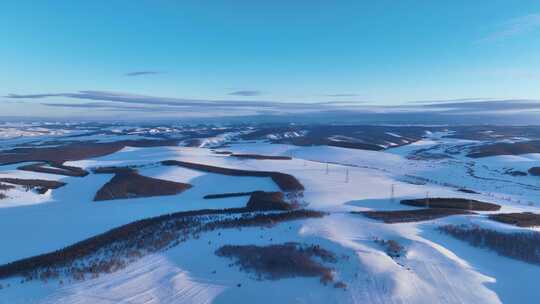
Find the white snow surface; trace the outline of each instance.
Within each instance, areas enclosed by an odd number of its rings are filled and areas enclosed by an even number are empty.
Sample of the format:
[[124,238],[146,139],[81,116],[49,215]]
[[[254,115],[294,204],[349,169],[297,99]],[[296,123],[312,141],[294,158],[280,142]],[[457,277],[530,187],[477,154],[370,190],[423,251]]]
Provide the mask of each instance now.
[[[194,187],[178,195],[96,202],[92,201],[97,190],[113,176],[106,174],[91,174],[84,178],[20,171],[14,166],[0,166],[0,177],[38,178],[63,181],[68,185],[41,195],[16,188],[5,192],[8,198],[0,201],[0,239],[4,244],[0,252],[0,264],[52,251],[135,220],[178,211],[245,206],[247,196],[204,201],[205,194],[261,190],[279,191],[270,178],[233,177],[176,167],[158,166],[157,161],[172,159],[240,169],[277,171],[291,174],[298,178],[306,188],[304,200],[309,204],[307,208],[326,211],[330,214],[322,218],[283,223],[271,228],[254,228],[232,229],[202,234],[200,239],[194,239],[162,252],[146,256],[116,272],[81,282],[28,282],[20,285],[18,278],[0,280],[0,303],[319,303],[538,303],[535,280],[540,276],[540,267],[503,257],[487,250],[475,248],[437,232],[436,227],[446,223],[475,223],[499,230],[529,230],[488,221],[483,211],[476,215],[458,216],[418,223],[383,224],[348,211],[411,209],[398,203],[400,199],[430,196],[468,197],[502,204],[502,211],[539,211],[537,206],[525,203],[538,197],[533,177],[518,178],[519,183],[512,182],[514,178],[501,173],[502,168],[510,167],[523,170],[539,162],[538,154],[515,157],[496,157],[476,160],[473,166],[462,154],[446,160],[414,160],[406,158],[412,151],[440,145],[455,145],[463,142],[433,136],[410,145],[378,152],[324,146],[302,147],[259,142],[234,144],[226,149],[232,152],[292,156],[293,160],[263,160],[241,159],[213,153],[209,149],[179,147],[127,148],[105,157],[65,163],[89,169],[99,166],[143,165],[139,170],[142,175],[192,184]],[[294,278],[279,280],[256,280],[253,275],[229,266],[231,260],[216,256],[213,252],[222,245],[268,245],[293,241],[320,245],[343,257],[334,266],[336,278],[349,285],[346,290],[320,284],[318,278]],[[407,255],[396,259],[390,258],[373,238],[397,240],[407,248]],[[478,179],[466,173],[470,165],[477,176],[501,180]],[[480,194],[468,194],[457,191],[461,187],[476,190]],[[422,180],[424,184],[410,183],[411,179]],[[394,200],[390,197],[394,187]]]

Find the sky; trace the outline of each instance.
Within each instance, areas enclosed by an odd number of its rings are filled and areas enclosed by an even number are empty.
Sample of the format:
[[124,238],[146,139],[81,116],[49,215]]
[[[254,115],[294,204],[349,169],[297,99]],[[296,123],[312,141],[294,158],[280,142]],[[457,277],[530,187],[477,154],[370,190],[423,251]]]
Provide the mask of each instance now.
[[[482,102],[490,110],[490,104],[510,103],[531,104],[534,109],[540,96],[540,1],[512,0],[438,1],[359,1],[281,1],[160,1],[45,1],[5,0],[0,11],[0,117],[148,117],[234,116],[283,113],[308,113],[338,107],[373,112],[417,109],[420,103],[457,103]],[[421,110],[434,110],[432,105]]]

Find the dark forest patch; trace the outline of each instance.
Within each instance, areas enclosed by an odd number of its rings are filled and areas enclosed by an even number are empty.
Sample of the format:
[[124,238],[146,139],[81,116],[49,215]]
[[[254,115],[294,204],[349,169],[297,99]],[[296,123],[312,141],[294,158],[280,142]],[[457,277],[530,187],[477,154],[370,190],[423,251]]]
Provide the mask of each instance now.
[[406,248],[402,245],[396,240],[390,239],[391,240],[387,240],[376,238],[375,237],[374,242],[384,248],[385,251],[387,255],[394,259],[399,258],[406,255]]
[[529,174],[530,174],[534,176],[540,176],[540,167],[533,167],[528,170]]
[[355,214],[361,214],[369,218],[391,224],[396,223],[416,222],[423,221],[431,220],[454,215],[472,214],[473,213],[464,210],[456,209],[434,208],[432,209],[404,210],[386,211],[374,211],[354,212],[351,213]]
[[101,273],[109,273],[125,267],[129,263],[145,255],[172,247],[191,238],[198,238],[201,233],[222,229],[274,225],[282,222],[310,218],[321,218],[325,213],[308,210],[298,210],[276,213],[254,213],[252,209],[241,208],[220,209],[222,210],[210,209],[173,213],[137,221],[121,226],[56,251],[19,260],[0,266],[0,278],[6,278],[16,276],[21,276],[28,280],[43,280],[56,279],[63,275],[76,280],[83,280],[89,277],[96,277]]
[[540,214],[537,214],[529,212],[525,212],[521,213],[507,213],[495,214],[489,215],[489,218],[496,221],[521,227],[529,227],[540,226]]
[[21,166],[17,168],[19,170],[36,172],[68,176],[77,177],[83,177],[89,174],[87,171],[81,168],[73,166],[67,166],[60,162],[47,162],[43,163],[33,164]]
[[126,140],[106,143],[84,142],[72,143],[65,145],[54,147],[15,148],[10,150],[4,150],[0,152],[0,165],[11,164],[25,162],[47,162],[62,163],[66,161],[72,161],[105,156],[119,151],[127,146],[136,147],[146,147],[175,146],[178,144],[178,140]]
[[56,181],[46,180],[34,179],[30,179],[8,178],[0,178],[0,182],[24,186],[26,190],[30,190],[35,189],[39,194],[43,194],[50,189],[56,189],[67,184],[62,182]]
[[281,192],[274,192],[254,191],[251,196],[246,206],[251,209],[258,210],[288,210],[293,209],[293,206],[288,203],[284,201],[284,194]]
[[[395,147],[412,143],[421,139],[426,133],[426,128],[422,127],[406,126],[395,127],[391,126],[351,125],[289,125],[285,126],[271,126],[258,129],[250,133],[240,136],[245,140],[269,140],[274,143],[279,143],[290,144],[300,146],[325,145],[347,148],[369,150],[383,150],[388,147]],[[440,128],[429,128],[434,132]]]
[[464,193],[473,194],[479,194],[478,192],[467,188],[460,188],[457,190]]
[[255,210],[290,210],[295,208],[299,206],[292,205],[285,201],[285,195],[281,192],[252,191],[253,192],[246,192],[230,193],[207,195],[203,197],[206,199],[216,199],[233,197],[250,196],[246,206],[247,208]]
[[286,243],[266,246],[244,245],[227,245],[221,247],[215,252],[217,256],[230,258],[235,260],[234,264],[240,267],[241,270],[248,272],[254,272],[259,279],[275,280],[294,277],[320,277],[320,281],[325,284],[333,282],[334,278],[332,273],[332,269],[323,263],[336,263],[337,259],[334,253],[323,248],[318,245],[307,245],[296,243]]
[[269,177],[275,182],[282,191],[303,191],[304,187],[294,176],[280,172],[270,171],[262,171],[244,170],[227,168],[195,163],[173,160],[167,160],[161,162],[162,165],[169,166],[178,166],[201,171],[226,175],[235,176]]
[[404,205],[414,206],[417,207],[436,208],[459,209],[463,210],[486,211],[496,211],[500,209],[500,205],[470,199],[460,198],[425,198],[421,199],[412,199],[402,200],[400,203]]
[[3,192],[14,188],[15,188],[15,186],[7,184],[1,183],[0,184],[0,200],[8,198],[8,196]]
[[473,147],[467,155],[468,157],[475,158],[503,155],[518,155],[532,153],[540,153],[540,140],[533,140],[531,141],[525,141],[510,143],[499,143],[489,144],[478,146]]
[[234,197],[251,196],[253,194],[253,190],[252,192],[240,192],[230,193],[212,194],[206,195],[202,198],[207,199],[218,199],[225,198]]
[[0,191],[4,191],[9,190],[15,188],[15,186],[7,184],[0,183]]
[[504,169],[503,174],[512,176],[517,177],[527,176],[528,174],[529,173],[525,172],[522,171],[509,168],[505,170]]
[[203,143],[203,139],[199,138],[191,138],[182,141],[182,145],[186,147],[201,147],[201,146]]
[[453,126],[451,134],[444,136],[446,138],[453,138],[484,141],[507,139],[513,140],[519,138],[527,138],[536,139],[540,138],[540,128],[537,126],[519,126],[484,125],[480,126]]
[[266,160],[292,160],[292,157],[286,156],[273,156],[269,155],[249,154],[230,154],[231,157],[234,157],[242,159],[247,159]]
[[477,225],[465,225],[446,225],[438,228],[440,232],[450,235],[455,238],[466,242],[475,247],[490,249],[494,251],[500,255],[519,260],[533,264],[540,265],[540,233],[536,232],[527,232],[507,233],[481,227]]
[[94,201],[98,201],[133,198],[172,195],[178,194],[192,187],[192,186],[188,184],[152,178],[140,175],[135,170],[127,169],[121,170],[117,168],[115,176],[100,189],[98,191],[95,196]]
[[124,174],[137,173],[137,170],[135,166],[132,167],[128,166],[105,166],[103,167],[97,167],[92,169],[92,172],[96,174]]
[[228,151],[213,151],[214,154],[223,155],[229,155],[233,154],[232,152]]

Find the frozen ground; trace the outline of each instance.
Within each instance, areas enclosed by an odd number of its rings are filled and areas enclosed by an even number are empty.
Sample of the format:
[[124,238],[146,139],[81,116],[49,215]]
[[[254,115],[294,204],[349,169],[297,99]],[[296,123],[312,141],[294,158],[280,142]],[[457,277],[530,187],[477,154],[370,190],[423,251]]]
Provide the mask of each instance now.
[[[460,152],[448,158],[411,159],[415,151],[426,148],[432,153],[443,153],[445,149],[475,142],[441,138],[441,134],[433,134],[428,138],[410,145],[378,152],[323,146],[301,147],[260,142],[237,143],[223,149],[231,152],[292,156],[293,160],[264,160],[242,159],[216,154],[205,148],[166,147],[148,148],[127,148],[106,157],[65,163],[89,169],[98,166],[143,165],[139,170],[142,175],[191,184],[195,186],[180,195],[97,202],[92,201],[96,191],[112,177],[106,174],[91,174],[83,178],[20,171],[14,166],[0,166],[0,176],[62,180],[66,186],[41,195],[18,188],[6,191],[8,198],[0,201],[0,238],[3,242],[0,264],[54,250],[135,220],[177,211],[210,208],[240,207],[246,204],[247,196],[204,201],[205,194],[261,190],[278,191],[271,178],[233,177],[176,167],[157,166],[158,161],[172,159],[240,169],[277,171],[291,174],[298,178],[306,188],[304,199],[309,208],[330,212],[326,217],[280,224],[270,228],[232,229],[202,234],[200,239],[188,241],[163,252],[146,256],[120,271],[81,282],[28,282],[20,285],[19,279],[1,280],[0,303],[378,303],[536,303],[538,299],[534,284],[540,275],[540,267],[503,257],[484,249],[475,248],[437,232],[436,227],[446,223],[473,223],[501,230],[529,230],[488,221],[484,214],[452,217],[419,223],[384,224],[347,211],[411,209],[398,203],[400,199],[439,196],[468,197],[502,204],[502,211],[525,211],[540,212],[536,204],[539,200],[536,177],[515,177],[505,174],[503,169],[509,167],[521,170],[538,164],[539,156],[497,157],[473,160]],[[334,267],[336,277],[348,285],[346,290],[320,284],[318,278],[296,278],[260,281],[230,264],[230,260],[215,255],[214,251],[222,245],[237,244],[277,244],[289,241],[319,244],[342,257]],[[407,248],[407,255],[393,259],[375,242],[375,238],[397,240]],[[459,188],[474,190],[479,194],[460,193]]]

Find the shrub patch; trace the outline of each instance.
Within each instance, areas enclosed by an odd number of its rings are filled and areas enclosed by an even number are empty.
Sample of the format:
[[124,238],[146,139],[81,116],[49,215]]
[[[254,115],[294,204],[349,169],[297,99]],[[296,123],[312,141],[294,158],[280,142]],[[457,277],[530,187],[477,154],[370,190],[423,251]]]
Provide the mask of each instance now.
[[318,245],[305,245],[297,243],[285,243],[283,244],[265,246],[245,245],[228,245],[220,247],[215,253],[219,256],[237,260],[234,264],[239,266],[241,270],[255,273],[259,279],[265,279],[274,280],[293,277],[320,277],[321,282],[325,285],[334,281],[334,277],[332,273],[332,269],[322,263],[336,263],[337,259],[334,253],[323,248]]
[[434,208],[438,208],[459,209],[463,210],[486,211],[496,211],[500,209],[500,205],[478,201],[476,200],[461,198],[425,198],[423,199],[413,199],[403,200],[400,202],[401,204],[419,207]]
[[351,213],[357,214],[361,214],[369,218],[391,224],[396,223],[415,222],[431,220],[448,216],[455,215],[471,214],[473,213],[463,210],[456,209],[436,208],[431,209],[406,210],[384,211],[375,211],[353,212]]

